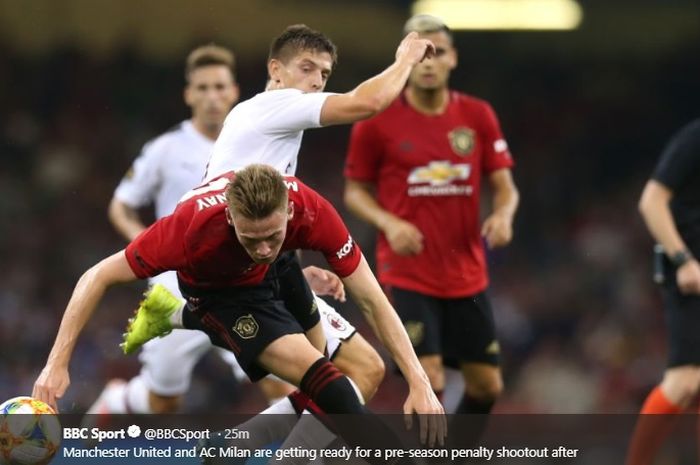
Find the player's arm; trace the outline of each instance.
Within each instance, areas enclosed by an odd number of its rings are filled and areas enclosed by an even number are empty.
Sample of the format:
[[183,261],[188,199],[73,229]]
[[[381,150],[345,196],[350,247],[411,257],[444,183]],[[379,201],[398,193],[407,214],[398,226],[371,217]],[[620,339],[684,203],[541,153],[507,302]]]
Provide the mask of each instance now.
[[331,296],[335,299],[341,302],[346,302],[345,291],[342,281],[335,273],[312,265],[305,267],[302,271],[305,278],[313,292],[319,296]]
[[[673,197],[673,191],[662,183],[651,178],[645,186],[640,199],[638,207],[649,231],[656,241],[662,245],[670,259],[679,253],[688,252],[687,246],[683,240],[678,230],[670,208],[670,203]],[[680,290],[685,293],[700,293],[700,265],[696,257],[692,257],[677,269],[677,283]]]
[[391,354],[409,385],[409,395],[404,405],[404,412],[408,414],[415,412],[419,414],[428,414],[428,417],[421,417],[421,440],[433,445],[437,442],[443,444],[447,426],[443,408],[432,390],[428,378],[420,364],[400,319],[379,286],[364,257],[362,257],[356,269],[349,275],[343,279],[346,288],[373,328],[378,337]]
[[376,199],[374,185],[370,183],[347,179],[345,184],[344,201],[348,209],[359,218],[383,232],[393,251],[399,255],[412,255],[420,253],[423,247],[423,235],[416,226],[394,215],[380,206]]
[[493,197],[492,202],[492,213],[485,219],[481,232],[487,243],[490,248],[501,247],[509,244],[512,239],[513,233],[512,225],[514,217],[519,201],[519,194],[512,177],[511,170],[507,168],[501,168],[489,174],[489,180]]
[[68,371],[69,363],[79,335],[93,313],[108,287],[116,283],[132,281],[137,279],[128,263],[123,250],[98,263],[83,274],[77,283],[63,316],[56,339],[45,366],[34,385],[33,396],[47,403],[56,409],[56,400],[62,397],[70,383]]
[[120,200],[115,195],[111,200],[108,210],[108,218],[113,226],[126,240],[130,242],[144,230],[146,229],[146,225],[142,221],[138,213],[137,209]]
[[394,63],[379,74],[363,82],[351,91],[344,94],[331,95],[325,101],[321,110],[320,121],[322,126],[341,124],[346,124],[368,118],[382,111],[399,95],[405,85],[413,66],[425,58],[433,55],[435,51],[434,45],[428,40],[419,38],[418,33],[412,32],[404,38],[397,49]]

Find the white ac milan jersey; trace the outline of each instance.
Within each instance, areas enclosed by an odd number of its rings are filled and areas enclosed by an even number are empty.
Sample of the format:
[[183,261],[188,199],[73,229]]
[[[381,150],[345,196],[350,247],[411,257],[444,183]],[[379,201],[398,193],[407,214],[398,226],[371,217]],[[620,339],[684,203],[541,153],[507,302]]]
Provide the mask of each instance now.
[[201,184],[214,143],[195,129],[191,121],[186,120],[170,131],[165,133],[145,144],[142,151],[116,189],[114,195],[117,199],[133,208],[138,208],[152,204],[155,208],[156,219],[171,214],[182,196],[191,189]]
[[294,175],[296,171],[298,154],[305,129],[320,127],[320,113],[326,98],[333,93],[305,93],[296,89],[281,89],[262,92],[250,99],[235,106],[226,118],[222,131],[215,144],[205,178],[206,182],[230,170],[239,170],[252,164],[259,163],[270,165],[283,174]]

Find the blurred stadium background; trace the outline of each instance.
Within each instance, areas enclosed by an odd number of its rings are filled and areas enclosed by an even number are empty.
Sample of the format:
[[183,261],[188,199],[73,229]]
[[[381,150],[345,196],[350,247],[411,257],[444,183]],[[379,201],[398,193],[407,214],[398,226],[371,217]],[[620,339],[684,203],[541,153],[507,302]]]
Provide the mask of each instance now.
[[[460,64],[452,79],[452,86],[492,101],[518,164],[514,172],[522,197],[513,245],[491,256],[492,292],[502,344],[507,390],[498,412],[636,412],[647,390],[657,382],[665,363],[665,333],[659,296],[651,281],[650,239],[635,208],[640,191],[666,140],[680,125],[697,116],[700,105],[700,4],[695,0],[585,0],[581,25],[571,31],[457,31]],[[289,24],[303,22],[328,34],[340,47],[340,61],[327,90],[344,91],[386,66],[393,58],[402,23],[410,14],[410,0],[329,0],[145,0],[0,0],[0,261],[4,268],[0,291],[0,399],[28,393],[46,358],[74,283],[87,266],[125,245],[108,224],[105,211],[114,188],[144,142],[189,115],[181,97],[183,59],[191,47],[212,41],[234,48],[238,61],[238,76],[244,99],[264,89],[266,49],[271,38]],[[87,409],[109,377],[130,377],[138,368],[136,357],[124,358],[117,347],[125,320],[135,306],[143,287],[139,284],[111,290],[81,340],[70,370],[73,384],[63,404],[64,411]],[[330,198],[343,213],[368,256],[372,256],[374,233],[347,214],[341,204],[343,162],[349,126],[306,132],[298,176]],[[188,411],[263,407],[262,397],[248,385],[233,383],[226,366],[211,356],[199,368],[187,401]],[[402,398],[400,380],[389,370],[385,385],[371,405],[378,411],[397,410]],[[350,304],[342,309],[367,335],[368,331]]]

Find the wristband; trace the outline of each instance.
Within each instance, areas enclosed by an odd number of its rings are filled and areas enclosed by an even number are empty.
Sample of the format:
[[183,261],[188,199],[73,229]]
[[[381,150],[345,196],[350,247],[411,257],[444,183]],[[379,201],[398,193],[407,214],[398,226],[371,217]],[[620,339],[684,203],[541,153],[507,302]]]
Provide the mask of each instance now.
[[680,250],[669,257],[671,262],[674,266],[678,268],[682,266],[693,258],[692,254],[687,250]]

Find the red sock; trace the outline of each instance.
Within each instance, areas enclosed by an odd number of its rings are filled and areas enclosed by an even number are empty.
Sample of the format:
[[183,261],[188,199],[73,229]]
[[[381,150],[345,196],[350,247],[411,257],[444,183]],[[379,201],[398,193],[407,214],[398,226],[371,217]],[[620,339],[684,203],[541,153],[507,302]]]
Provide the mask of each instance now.
[[671,432],[677,419],[674,414],[682,413],[683,409],[671,402],[664,394],[659,386],[656,386],[647,397],[643,406],[628,449],[626,465],[649,465],[653,463],[655,456],[666,438]]

